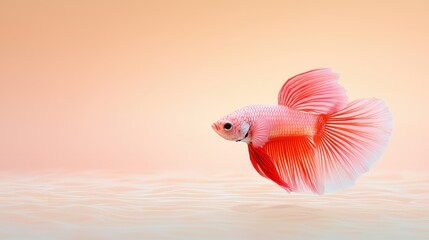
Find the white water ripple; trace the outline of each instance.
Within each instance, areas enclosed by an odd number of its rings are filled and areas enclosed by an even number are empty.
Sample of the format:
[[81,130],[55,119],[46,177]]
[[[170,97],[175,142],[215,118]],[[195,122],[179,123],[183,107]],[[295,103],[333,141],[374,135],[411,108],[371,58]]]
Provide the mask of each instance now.
[[429,239],[429,177],[423,175],[417,176],[409,174],[374,174],[362,176],[355,186],[339,192],[320,196],[309,194],[289,194],[271,182],[254,174],[243,175],[229,174],[206,176],[191,176],[184,174],[129,175],[98,172],[82,173],[8,174],[0,174],[0,239]]

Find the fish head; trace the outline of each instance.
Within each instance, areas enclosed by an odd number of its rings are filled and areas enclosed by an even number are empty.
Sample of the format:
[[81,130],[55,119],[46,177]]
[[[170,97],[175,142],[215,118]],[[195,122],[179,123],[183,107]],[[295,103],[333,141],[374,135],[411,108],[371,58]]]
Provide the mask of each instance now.
[[213,130],[224,139],[232,141],[238,141],[249,142],[249,138],[250,122],[244,117],[233,114],[220,119],[214,123],[212,125]]

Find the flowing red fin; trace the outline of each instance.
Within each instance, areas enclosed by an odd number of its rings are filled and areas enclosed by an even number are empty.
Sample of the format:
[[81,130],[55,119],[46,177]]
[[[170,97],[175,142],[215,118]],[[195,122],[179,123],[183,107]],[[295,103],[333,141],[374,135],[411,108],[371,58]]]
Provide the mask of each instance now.
[[253,144],[248,144],[248,147],[250,159],[254,167],[260,175],[273,181],[285,189],[286,191],[291,192],[291,189],[287,183],[282,180],[279,175],[275,165],[274,165],[272,161],[263,148],[258,148],[251,145]]
[[296,75],[288,80],[286,82],[281,89],[278,96],[278,101],[279,105],[284,105],[288,107],[302,111],[313,113],[329,114],[337,111],[343,108],[347,105],[347,97],[344,88],[337,83],[338,75],[334,73],[329,69],[324,68],[322,69],[317,69]]
[[306,136],[291,136],[287,137],[281,137],[272,139],[263,146],[265,150],[272,160],[278,171],[280,176],[284,181],[289,183],[292,189],[297,192],[306,192],[311,191],[320,194],[324,193],[323,182],[321,180],[319,171],[320,169],[315,158],[315,148],[311,138]]
[[386,146],[392,129],[392,120],[391,115],[383,101],[373,98],[357,100],[352,102],[344,109],[331,115],[320,116],[327,122],[315,138],[315,143],[317,147],[317,159],[324,172],[325,184],[326,191],[334,191],[347,186],[352,185],[357,177],[369,170],[372,164],[379,158]]

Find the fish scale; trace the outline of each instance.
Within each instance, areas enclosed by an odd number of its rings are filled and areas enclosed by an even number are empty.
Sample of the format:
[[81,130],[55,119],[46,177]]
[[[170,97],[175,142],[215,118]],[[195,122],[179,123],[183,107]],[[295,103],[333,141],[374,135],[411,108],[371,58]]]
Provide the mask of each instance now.
[[382,100],[373,98],[361,99],[348,103],[344,88],[337,83],[338,76],[329,69],[315,69],[292,77],[283,85],[278,96],[278,105],[254,105],[245,107],[230,114],[214,123],[212,127],[219,135],[228,140],[247,143],[250,159],[253,166],[260,175],[271,180],[289,192],[312,192],[320,194],[337,190],[352,185],[359,176],[368,171],[374,162],[379,158],[386,147],[392,130],[392,117],[387,107]]
[[243,108],[238,114],[242,114],[248,116],[247,118],[251,120],[251,124],[261,117],[265,118],[270,124],[270,129],[269,138],[283,137],[290,136],[314,136],[317,131],[318,131],[316,122],[317,124],[318,115],[303,112],[292,109],[285,106],[277,105],[254,105]]

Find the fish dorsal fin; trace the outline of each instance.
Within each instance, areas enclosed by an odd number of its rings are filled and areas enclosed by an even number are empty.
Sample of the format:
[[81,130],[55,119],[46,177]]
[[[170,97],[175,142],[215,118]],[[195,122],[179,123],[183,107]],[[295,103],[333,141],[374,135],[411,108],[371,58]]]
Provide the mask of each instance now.
[[347,97],[344,88],[337,83],[338,75],[327,68],[313,70],[299,74],[287,80],[281,89],[278,96],[278,104],[283,105],[298,110],[313,113],[318,113],[327,114],[335,112],[344,108],[347,104]]

